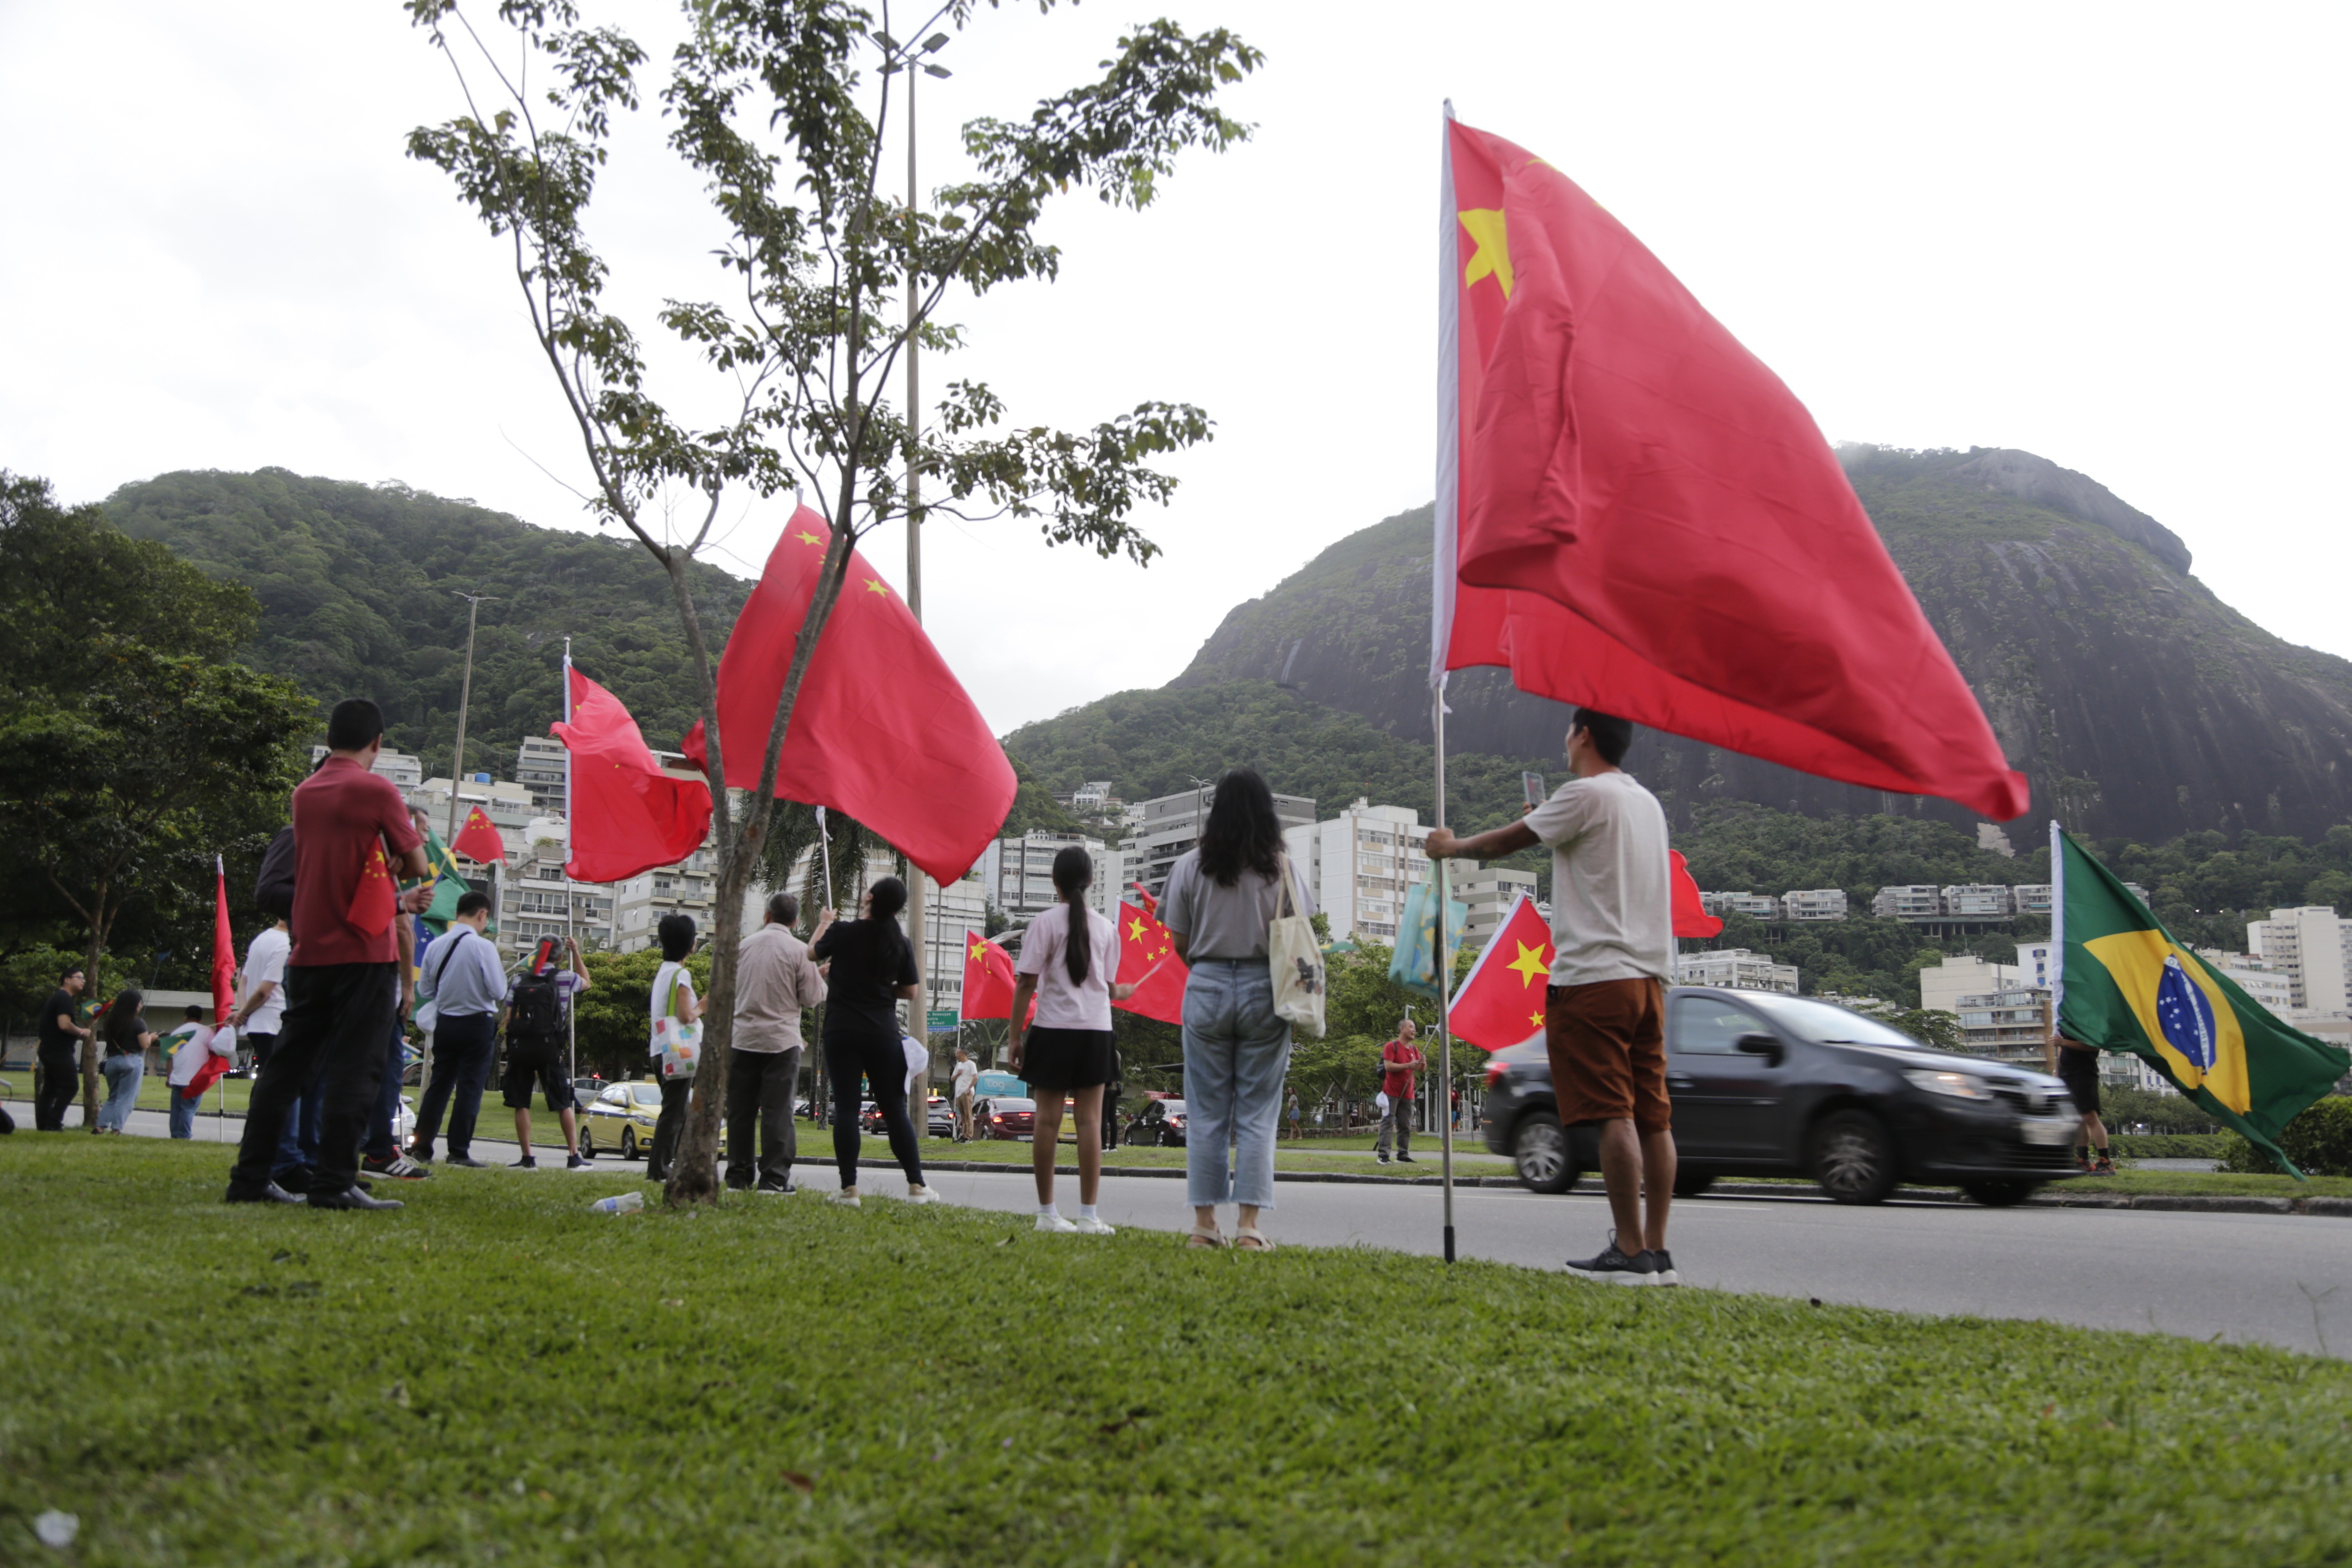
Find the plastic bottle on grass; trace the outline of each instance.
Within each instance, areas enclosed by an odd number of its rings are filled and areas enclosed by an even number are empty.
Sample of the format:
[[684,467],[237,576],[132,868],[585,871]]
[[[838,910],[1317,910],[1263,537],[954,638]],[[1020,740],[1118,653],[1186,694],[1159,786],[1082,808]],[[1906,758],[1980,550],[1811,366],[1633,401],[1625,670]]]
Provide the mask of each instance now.
[[590,1205],[592,1212],[614,1215],[638,1212],[644,1208],[645,1201],[643,1194],[635,1190],[597,1200]]

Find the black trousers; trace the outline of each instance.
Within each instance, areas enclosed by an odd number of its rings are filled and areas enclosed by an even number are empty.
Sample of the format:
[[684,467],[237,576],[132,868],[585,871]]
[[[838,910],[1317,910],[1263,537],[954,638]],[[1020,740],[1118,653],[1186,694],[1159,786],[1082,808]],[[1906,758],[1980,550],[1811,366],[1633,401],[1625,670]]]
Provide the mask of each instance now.
[[753,1185],[755,1165],[758,1182],[778,1186],[787,1182],[796,1152],[796,1133],[792,1114],[803,1049],[793,1047],[779,1052],[730,1051],[727,1078],[728,1160],[726,1180],[729,1186],[746,1190]]
[[361,1141],[377,1098],[386,1060],[385,1041],[399,1007],[397,964],[390,963],[287,966],[288,1005],[271,1057],[254,1085],[230,1189],[240,1195],[257,1194],[269,1180],[286,1116],[296,1101],[323,1078],[325,1088],[314,1192],[342,1193],[358,1181]]
[[415,1151],[429,1155],[446,1109],[448,1115],[447,1152],[458,1156],[467,1156],[496,1047],[497,1014],[485,1013],[439,1017],[433,1034],[431,1079],[421,1099],[413,1141]]
[[41,1077],[35,1101],[35,1128],[39,1131],[63,1131],[65,1111],[71,1105],[80,1089],[80,1076],[74,1046],[41,1045],[36,1056]]
[[827,1072],[832,1081],[834,1106],[833,1144],[843,1188],[857,1186],[857,1163],[862,1144],[859,1089],[861,1076],[871,1081],[872,1097],[882,1115],[889,1144],[910,1184],[923,1184],[919,1149],[908,1110],[906,1086],[908,1068],[903,1048],[897,1036],[877,1034],[844,1037],[827,1035],[823,1046]]
[[647,1157],[646,1178],[655,1181],[666,1181],[683,1134],[683,1129],[697,1074],[661,1079],[662,1107],[656,1120],[653,1141]]

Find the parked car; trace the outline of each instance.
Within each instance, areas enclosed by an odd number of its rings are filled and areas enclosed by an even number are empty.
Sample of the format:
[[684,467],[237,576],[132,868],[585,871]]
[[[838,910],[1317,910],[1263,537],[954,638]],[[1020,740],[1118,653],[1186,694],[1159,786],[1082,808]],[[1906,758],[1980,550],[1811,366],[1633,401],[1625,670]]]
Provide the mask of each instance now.
[[[584,1110],[579,1120],[579,1146],[582,1156],[592,1159],[600,1152],[617,1152],[623,1159],[635,1159],[648,1153],[661,1107],[661,1086],[656,1081],[643,1079],[608,1085]],[[726,1153],[726,1128],[723,1119],[719,1128],[719,1153]]]
[[574,1078],[571,1080],[575,1105],[583,1109],[596,1100],[607,1086],[606,1081],[600,1075],[588,1075]]
[[[2075,1173],[2070,1152],[2078,1116],[2060,1079],[1988,1058],[1932,1050],[1879,1021],[1823,1002],[1774,994],[1689,987],[1670,991],[1666,1022],[1666,1066],[1678,1157],[1677,1195],[1696,1196],[1720,1176],[1811,1176],[1840,1204],[1878,1204],[1902,1181],[1950,1183],[1990,1206],[2021,1203],[2042,1184]],[[1539,1038],[1497,1052],[1488,1061],[1485,1126],[1489,1149],[1513,1156],[1521,1182],[1538,1192],[1563,1192],[1597,1165],[1597,1133],[1591,1126],[1560,1127],[1545,1045]]]
[[932,1138],[951,1139],[955,1134],[956,1121],[952,1104],[942,1097],[934,1096],[929,1100],[926,1121],[926,1135]]
[[985,1137],[1002,1140],[1029,1139],[1034,1132],[1036,1101],[1027,1098],[999,1097],[988,1100],[976,1108],[977,1123]]
[[1154,1144],[1169,1147],[1184,1147],[1188,1116],[1186,1103],[1181,1100],[1159,1099],[1151,1101],[1127,1129],[1127,1141],[1130,1143]]

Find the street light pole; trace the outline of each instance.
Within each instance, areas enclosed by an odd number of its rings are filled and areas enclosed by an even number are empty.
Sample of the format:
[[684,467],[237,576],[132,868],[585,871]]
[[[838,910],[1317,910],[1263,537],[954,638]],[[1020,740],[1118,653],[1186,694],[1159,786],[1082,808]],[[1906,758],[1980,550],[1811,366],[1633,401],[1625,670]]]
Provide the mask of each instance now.
[[467,651],[461,691],[461,701],[452,763],[451,794],[444,842],[454,842],[457,834],[459,783],[463,773],[463,758],[470,695],[470,678],[479,604],[497,601],[495,596],[465,594],[453,592],[454,595],[467,600],[469,605]]

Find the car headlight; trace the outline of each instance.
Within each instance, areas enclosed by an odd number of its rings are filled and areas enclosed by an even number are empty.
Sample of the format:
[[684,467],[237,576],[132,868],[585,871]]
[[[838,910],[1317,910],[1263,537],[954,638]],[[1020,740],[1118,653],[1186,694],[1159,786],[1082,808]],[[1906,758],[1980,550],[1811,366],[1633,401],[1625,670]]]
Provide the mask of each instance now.
[[1989,1100],[1993,1098],[1991,1090],[1982,1079],[1968,1073],[1924,1069],[1906,1069],[1904,1075],[1912,1085],[1928,1092],[1972,1100]]

